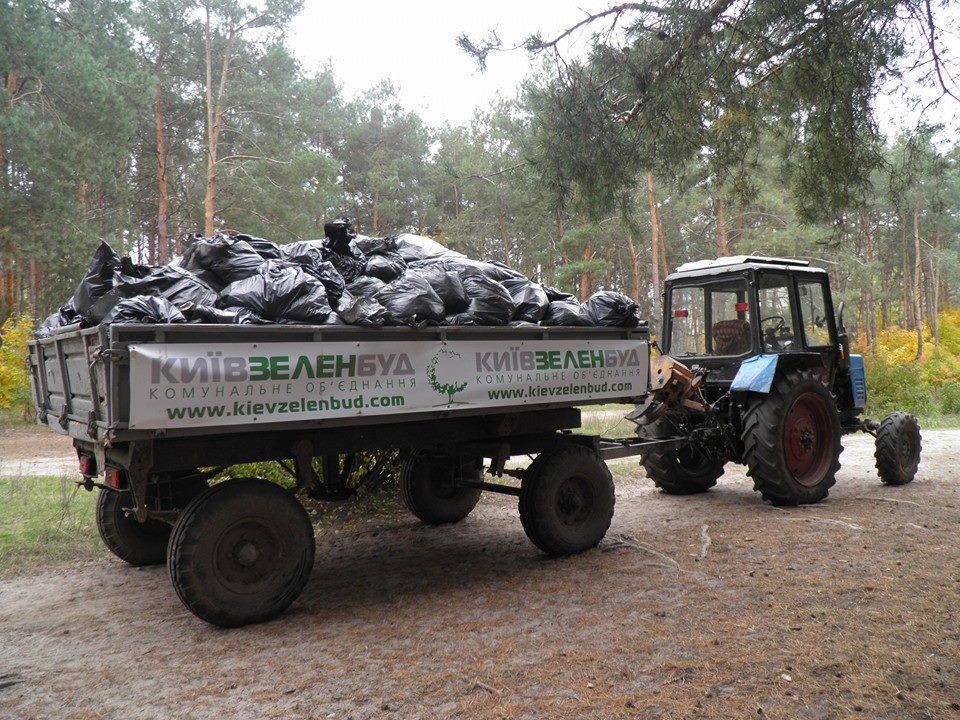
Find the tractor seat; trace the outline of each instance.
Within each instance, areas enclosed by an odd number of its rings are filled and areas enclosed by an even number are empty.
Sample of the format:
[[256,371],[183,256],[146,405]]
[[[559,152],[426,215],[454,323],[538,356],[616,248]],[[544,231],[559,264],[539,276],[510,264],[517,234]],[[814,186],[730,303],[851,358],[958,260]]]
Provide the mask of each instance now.
[[738,319],[718,321],[712,327],[713,351],[714,355],[739,355],[751,350],[750,325],[747,321]]

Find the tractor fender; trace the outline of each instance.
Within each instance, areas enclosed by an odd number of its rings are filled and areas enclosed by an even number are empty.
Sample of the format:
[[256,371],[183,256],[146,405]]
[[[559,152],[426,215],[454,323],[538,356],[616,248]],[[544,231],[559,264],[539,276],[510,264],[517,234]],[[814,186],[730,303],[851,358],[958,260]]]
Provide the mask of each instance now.
[[793,369],[823,368],[823,357],[818,353],[804,352],[785,354],[762,354],[750,357],[742,362],[738,371],[731,384],[730,392],[754,392],[764,394],[768,394],[778,371],[785,371]]

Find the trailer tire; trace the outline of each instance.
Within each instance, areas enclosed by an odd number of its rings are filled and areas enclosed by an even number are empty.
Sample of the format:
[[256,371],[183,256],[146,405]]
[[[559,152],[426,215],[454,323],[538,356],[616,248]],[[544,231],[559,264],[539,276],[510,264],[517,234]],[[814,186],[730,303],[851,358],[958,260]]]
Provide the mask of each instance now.
[[543,552],[552,556],[564,556],[582,552],[596,546],[608,531],[614,510],[615,496],[612,476],[604,461],[591,449],[571,442],[539,454],[525,472],[522,480],[519,505],[521,523],[529,539]]
[[[716,485],[717,481],[724,471],[725,462],[711,458],[692,447],[654,447],[641,453],[640,462],[648,477],[662,492],[672,495],[685,495],[703,493]],[[656,420],[640,426],[637,430],[639,436],[649,439],[657,439],[672,436],[671,427],[662,420]]]
[[816,503],[825,498],[836,480],[836,472],[840,469],[839,457],[842,450],[840,421],[835,400],[830,392],[816,376],[797,370],[788,370],[775,376],[769,395],[750,395],[744,415],[742,436],[747,474],[754,480],[754,488],[774,505],[785,506]]
[[910,483],[915,477],[920,462],[921,448],[921,437],[919,424],[913,415],[902,412],[894,412],[889,414],[881,421],[875,442],[876,469],[883,484],[898,486]]
[[315,540],[312,524],[304,508],[292,494],[278,485],[259,478],[233,479],[213,486],[193,500],[179,518],[170,537],[167,557],[171,580],[181,601],[197,617],[220,627],[236,627],[268,620],[285,611],[300,594],[307,582],[314,562]]
[[161,564],[165,561],[167,545],[172,526],[159,520],[149,519],[141,524],[134,516],[125,514],[123,505],[132,506],[131,496],[128,491],[123,491],[100,489],[96,505],[96,522],[99,533],[105,545],[115,556],[129,564],[138,567]]
[[481,489],[458,485],[456,481],[460,478],[478,483],[482,477],[482,464],[473,458],[446,457],[433,457],[426,455],[414,455],[404,463],[400,477],[401,495],[408,510],[424,523],[435,525],[458,522],[468,516],[477,504],[481,495]]

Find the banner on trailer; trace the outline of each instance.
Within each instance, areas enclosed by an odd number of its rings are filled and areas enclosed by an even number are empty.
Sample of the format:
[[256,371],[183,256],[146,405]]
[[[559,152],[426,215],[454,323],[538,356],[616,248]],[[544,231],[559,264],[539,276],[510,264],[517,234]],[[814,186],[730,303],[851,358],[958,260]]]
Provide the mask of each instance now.
[[130,346],[130,428],[151,429],[191,426],[223,426],[435,411],[522,406],[559,402],[572,405],[606,399],[624,399],[644,395],[647,386],[648,344],[640,338],[604,340],[443,341],[379,342],[156,344]]

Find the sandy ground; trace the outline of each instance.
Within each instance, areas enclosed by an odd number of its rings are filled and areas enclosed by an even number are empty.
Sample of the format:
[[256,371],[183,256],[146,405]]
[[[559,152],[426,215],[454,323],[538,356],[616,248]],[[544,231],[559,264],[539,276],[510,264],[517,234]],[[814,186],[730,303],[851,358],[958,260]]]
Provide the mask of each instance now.
[[0,477],[57,476],[64,474],[75,474],[77,470],[77,457],[70,438],[47,430],[41,427],[22,426],[0,428]]
[[318,539],[317,563],[305,593],[282,619],[229,632],[206,626],[179,605],[164,568],[133,569],[105,554],[100,561],[0,579],[0,718],[190,718],[200,720],[230,718],[751,718],[960,718],[960,431],[926,432],[924,462],[917,482],[902,488],[884,488],[874,476],[869,437],[847,438],[840,480],[824,504],[786,511],[765,505],[736,466],[731,466],[717,488],[702,496],[679,498],[658,494],[638,470],[619,480],[615,522],[601,548],[573,558],[550,560],[539,554],[522,533],[513,498],[486,495],[473,515],[454,527],[428,528],[403,515],[332,530]]

